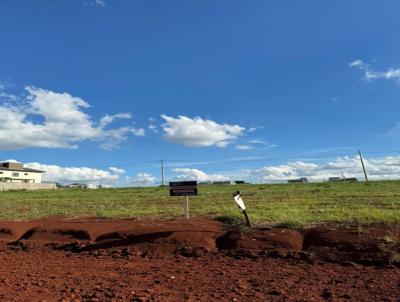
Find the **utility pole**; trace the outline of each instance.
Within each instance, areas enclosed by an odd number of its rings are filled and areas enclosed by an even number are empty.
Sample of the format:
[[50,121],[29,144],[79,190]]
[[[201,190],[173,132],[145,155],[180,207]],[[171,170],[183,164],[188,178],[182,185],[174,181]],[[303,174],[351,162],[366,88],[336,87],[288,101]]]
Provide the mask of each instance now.
[[164,160],[160,160],[161,166],[161,186],[164,186]]
[[365,178],[365,181],[368,182],[368,178],[364,163],[362,155],[360,150],[358,151],[360,159],[364,174]]

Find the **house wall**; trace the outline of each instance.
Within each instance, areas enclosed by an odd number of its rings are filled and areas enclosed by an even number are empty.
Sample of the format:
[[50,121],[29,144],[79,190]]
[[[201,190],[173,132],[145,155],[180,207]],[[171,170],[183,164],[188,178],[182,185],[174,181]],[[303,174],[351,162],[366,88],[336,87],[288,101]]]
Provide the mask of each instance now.
[[15,190],[37,190],[48,189],[46,190],[56,189],[56,184],[46,183],[16,183],[0,182],[0,191]]
[[[19,171],[15,170],[15,171],[0,170],[0,178],[10,178],[16,181],[19,180],[26,180],[30,182],[28,183],[35,183],[39,184],[41,183],[42,173],[29,172]],[[18,173],[18,176],[13,176],[13,173]]]

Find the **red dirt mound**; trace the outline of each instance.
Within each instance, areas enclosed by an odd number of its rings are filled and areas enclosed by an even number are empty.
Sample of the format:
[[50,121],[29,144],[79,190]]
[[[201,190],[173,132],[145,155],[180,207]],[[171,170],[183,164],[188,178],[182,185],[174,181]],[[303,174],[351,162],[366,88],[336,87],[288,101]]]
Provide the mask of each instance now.
[[42,241],[51,242],[73,242],[83,240],[89,241],[91,239],[90,235],[86,230],[80,229],[69,228],[49,227],[44,226],[40,227],[36,227],[28,230],[18,239],[21,240]]
[[[32,243],[36,245],[54,243],[58,249],[63,249],[63,243],[80,243],[75,246],[75,251],[90,251],[102,249],[135,245],[136,250],[145,251],[156,251],[168,253],[184,248],[189,249],[199,249],[210,251],[216,248],[215,239],[223,233],[221,222],[198,219],[157,222],[152,223],[135,220],[88,219],[73,220],[46,219],[27,222],[0,222],[0,240],[22,242],[26,244]],[[65,248],[71,248],[71,245],[66,245]]]
[[[335,262],[343,262],[340,257],[344,256],[375,252],[382,247],[394,253],[398,247],[398,229],[371,228],[362,232],[356,229],[342,229],[314,228],[306,230],[270,229],[235,230],[224,233],[222,224],[215,221],[202,219],[167,221],[106,220],[89,218],[68,220],[50,219],[31,221],[0,222],[0,301],[220,301],[397,301],[400,294],[400,269],[381,260],[384,253],[368,254],[375,262],[355,261],[342,266]],[[360,265],[353,262],[384,265],[379,267]],[[296,256],[309,255],[310,259]]]
[[9,228],[0,228],[0,240],[12,240],[13,236],[13,231]]
[[302,250],[303,240],[303,235],[299,232],[295,230],[276,228],[277,229],[265,230],[253,230],[250,232],[242,232],[235,230],[226,233],[217,240],[217,246],[222,250],[226,249],[231,250],[235,250],[239,253],[232,253],[235,255],[244,255],[255,257],[258,255],[267,255],[277,257],[287,257],[285,256],[296,254]]
[[14,221],[0,221],[0,240],[3,241],[10,241],[17,240],[25,233],[30,229],[34,228],[35,227],[39,225],[34,221],[20,221],[16,220]]
[[226,233],[217,239],[217,245],[220,250],[229,250],[229,254],[238,257],[243,256],[252,258],[261,256],[282,257],[290,257],[298,259],[305,259],[313,261],[318,260],[340,263],[347,263],[352,262],[370,265],[395,265],[400,266],[400,230],[395,228],[380,228],[378,227],[367,229],[361,232],[358,228],[354,228],[332,229],[328,228],[317,227],[304,230],[294,230],[278,228],[264,231],[255,229],[249,232],[245,232],[237,230],[233,230]]
[[175,252],[190,256],[198,256],[203,252],[219,250],[229,250],[231,255],[236,255],[255,257],[263,256],[280,257],[293,257],[299,259],[320,260],[341,263],[353,262],[372,265],[398,265],[400,250],[400,229],[377,228],[364,229],[350,228],[333,229],[320,227],[316,227],[304,230],[298,230],[279,228],[267,229],[254,229],[246,231],[234,230],[224,233],[222,224],[216,221],[201,219],[166,221],[144,221],[124,219],[119,220],[85,218],[87,219],[47,219],[31,221],[6,221],[0,222],[0,240],[14,242],[15,247],[27,249],[30,244],[41,245],[52,244],[56,249],[80,252],[96,251],[106,249],[128,247],[136,252],[145,253],[154,253],[168,255]]
[[372,228],[368,230],[361,230],[353,228],[337,229],[332,229],[314,228],[306,231],[304,239],[303,249],[311,254],[315,258],[322,259],[326,261],[339,262],[337,263],[353,262],[374,265],[386,265],[397,262],[398,253],[400,252],[400,233],[398,229],[378,228]]

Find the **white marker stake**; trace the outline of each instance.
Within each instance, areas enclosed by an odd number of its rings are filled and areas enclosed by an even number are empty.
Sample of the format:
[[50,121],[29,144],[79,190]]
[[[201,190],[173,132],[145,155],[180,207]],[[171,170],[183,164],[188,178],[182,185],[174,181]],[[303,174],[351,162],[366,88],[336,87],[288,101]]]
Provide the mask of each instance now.
[[189,196],[185,196],[184,205],[183,204],[184,210],[184,215],[186,220],[190,219],[189,218]]
[[245,211],[246,210],[245,205],[243,199],[242,199],[240,194],[239,194],[235,196],[234,195],[234,199],[237,204],[242,211]]
[[241,209],[245,217],[247,226],[251,228],[251,223],[247,214],[246,208],[243,199],[241,197],[240,193],[238,193],[238,194],[234,196],[234,199],[239,208]]

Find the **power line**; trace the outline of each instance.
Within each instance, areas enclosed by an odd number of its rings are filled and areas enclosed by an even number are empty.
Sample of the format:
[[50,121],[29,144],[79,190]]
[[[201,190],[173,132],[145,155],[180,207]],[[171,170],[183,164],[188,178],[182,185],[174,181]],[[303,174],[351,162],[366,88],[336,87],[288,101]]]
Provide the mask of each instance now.
[[[355,152],[339,153],[333,153],[322,155],[307,156],[303,155],[297,156],[273,157],[234,158],[232,159],[211,160],[201,161],[189,160],[181,159],[183,160],[171,159],[162,159],[162,165],[165,172],[166,168],[170,169],[177,168],[184,166],[214,165],[219,164],[239,163],[262,162],[280,161],[301,160],[314,160],[314,161],[333,158],[338,157],[346,156],[350,156],[354,157],[358,155],[356,151]],[[96,165],[88,167],[94,169],[99,168],[108,168],[113,166],[120,167],[127,167],[134,166],[136,167],[154,165],[154,167],[160,164],[160,160],[149,160],[145,161],[141,161],[118,163],[109,163],[102,165]],[[363,154],[387,154],[392,153],[396,154],[400,153],[400,150],[388,150],[384,151],[364,151]],[[182,165],[174,164],[173,163],[182,163]],[[173,165],[168,165],[168,163],[172,163]]]
[[[221,163],[235,163],[242,162],[240,163],[253,162],[266,162],[270,161],[291,160],[320,160],[338,157],[343,156],[350,156],[354,157],[357,156],[357,151],[352,152],[344,153],[337,153],[328,155],[320,156],[304,156],[278,157],[269,157],[249,159],[221,160],[207,161],[173,160],[166,159],[165,162],[171,162],[186,163],[186,165],[193,165],[191,166],[200,165],[209,165]],[[378,154],[399,153],[399,150],[393,151],[368,151],[363,153],[374,154]],[[179,168],[181,165],[169,165],[168,168]]]

